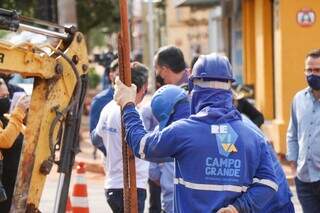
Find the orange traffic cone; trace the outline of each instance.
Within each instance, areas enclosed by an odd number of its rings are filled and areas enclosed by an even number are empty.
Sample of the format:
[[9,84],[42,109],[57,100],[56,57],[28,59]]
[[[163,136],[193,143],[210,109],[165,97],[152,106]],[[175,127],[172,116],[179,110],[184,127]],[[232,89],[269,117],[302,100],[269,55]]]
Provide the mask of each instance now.
[[89,213],[89,209],[88,200],[87,195],[88,197],[86,181],[84,176],[85,174],[85,164],[82,162],[80,162],[77,167],[77,172],[76,181],[74,185],[72,196],[72,207],[73,213]]
[[65,213],[72,213],[72,207],[70,199],[70,196],[68,195],[66,206],[66,208]]

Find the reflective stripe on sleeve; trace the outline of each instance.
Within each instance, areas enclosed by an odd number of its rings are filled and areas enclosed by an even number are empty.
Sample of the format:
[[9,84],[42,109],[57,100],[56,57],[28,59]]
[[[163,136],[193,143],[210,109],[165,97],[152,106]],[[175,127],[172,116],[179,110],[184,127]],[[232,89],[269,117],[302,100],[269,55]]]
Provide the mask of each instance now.
[[242,192],[246,192],[248,187],[244,186],[230,185],[225,185],[209,184],[205,184],[193,183],[186,181],[181,178],[175,178],[174,181],[175,184],[179,184],[183,185],[188,188],[197,190],[212,191],[228,191],[241,193]]
[[148,134],[147,134],[145,135],[144,135],[140,141],[139,152],[140,157],[141,159],[145,159],[145,155],[144,150],[146,142],[146,140],[148,136]]
[[262,184],[270,187],[276,191],[278,190],[278,186],[277,183],[276,183],[273,181],[267,179],[263,179],[253,178],[253,184],[256,183]]

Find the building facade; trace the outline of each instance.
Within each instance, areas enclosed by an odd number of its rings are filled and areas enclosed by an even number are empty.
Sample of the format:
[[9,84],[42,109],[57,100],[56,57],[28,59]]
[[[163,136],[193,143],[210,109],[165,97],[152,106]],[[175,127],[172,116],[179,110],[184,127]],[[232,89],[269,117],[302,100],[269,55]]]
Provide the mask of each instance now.
[[169,0],[165,0],[166,8],[166,12],[167,44],[172,44],[180,48],[184,53],[187,64],[190,65],[192,58],[200,54],[204,54],[209,53],[208,38],[209,38],[208,29],[208,23],[209,15],[211,8],[205,7],[177,7],[180,0],[175,1]]
[[[263,130],[273,142],[276,149],[279,153],[285,154],[286,150],[286,133],[290,116],[290,112],[291,102],[295,93],[303,88],[307,86],[304,74],[304,65],[305,55],[312,49],[319,48],[320,38],[320,1],[306,0],[220,0],[217,5],[210,6],[208,28],[209,40],[207,45],[209,48],[208,52],[222,52],[230,57],[238,83],[250,84],[253,85],[255,92],[255,101],[257,108],[261,110],[265,116],[266,121],[263,126]],[[181,0],[177,6],[183,5],[186,2],[195,2],[205,2],[205,0]],[[198,5],[203,7],[203,3]]]

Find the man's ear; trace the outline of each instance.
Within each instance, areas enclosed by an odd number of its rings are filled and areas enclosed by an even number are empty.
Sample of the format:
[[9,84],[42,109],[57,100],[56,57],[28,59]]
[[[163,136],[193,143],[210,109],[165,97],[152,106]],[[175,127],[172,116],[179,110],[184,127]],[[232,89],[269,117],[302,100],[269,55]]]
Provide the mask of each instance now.
[[170,71],[171,71],[167,66],[163,66],[159,69],[161,69],[159,73],[162,73],[159,75],[163,78],[164,82],[165,83],[169,83],[167,82],[166,81],[168,77],[169,74],[170,76]]
[[148,83],[145,83],[143,86],[144,95],[146,95],[148,91]]
[[171,70],[166,66],[165,65],[161,67],[163,71],[167,72]]

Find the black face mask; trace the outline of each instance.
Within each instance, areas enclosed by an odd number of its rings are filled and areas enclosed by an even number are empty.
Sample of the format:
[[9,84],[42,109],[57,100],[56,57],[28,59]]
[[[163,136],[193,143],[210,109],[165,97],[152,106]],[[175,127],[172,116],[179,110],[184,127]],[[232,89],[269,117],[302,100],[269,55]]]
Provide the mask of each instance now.
[[311,76],[307,76],[307,81],[309,86],[314,90],[319,91],[320,89],[320,76],[314,75],[309,75]]
[[0,98],[0,115],[2,115],[9,112],[10,106],[11,102],[10,104],[10,99],[7,97],[3,98]]

